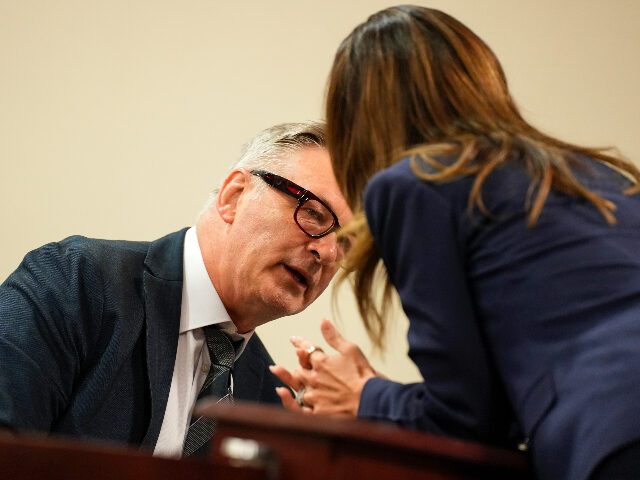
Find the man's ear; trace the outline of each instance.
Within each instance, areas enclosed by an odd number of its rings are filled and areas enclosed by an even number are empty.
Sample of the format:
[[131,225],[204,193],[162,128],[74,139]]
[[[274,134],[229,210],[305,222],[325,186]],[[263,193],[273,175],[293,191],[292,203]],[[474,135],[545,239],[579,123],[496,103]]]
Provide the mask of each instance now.
[[217,197],[216,204],[216,208],[221,218],[227,223],[233,223],[236,213],[238,203],[250,180],[248,177],[250,173],[243,169],[234,169],[225,179]]

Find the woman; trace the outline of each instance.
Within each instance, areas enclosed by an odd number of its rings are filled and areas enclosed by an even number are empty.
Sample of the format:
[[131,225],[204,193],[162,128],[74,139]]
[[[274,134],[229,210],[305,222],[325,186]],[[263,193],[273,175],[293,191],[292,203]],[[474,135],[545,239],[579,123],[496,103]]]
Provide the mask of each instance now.
[[[485,43],[461,23],[440,11],[405,5],[380,11],[354,30],[339,47],[330,76],[327,100],[328,144],[338,182],[352,210],[362,213],[351,229],[359,234],[346,260],[346,273],[353,272],[358,307],[374,343],[382,344],[386,301],[376,302],[376,277],[381,260],[387,275],[385,299],[394,285],[409,320],[409,354],[426,381],[405,386],[377,375],[354,345],[341,338],[327,320],[321,325],[326,338],[340,352],[336,357],[306,350],[312,345],[304,339],[294,339],[302,367],[292,374],[277,366],[272,371],[301,394],[303,410],[315,413],[339,413],[392,421],[409,427],[496,444],[528,446],[538,476],[545,479],[621,478],[610,469],[625,468],[640,474],[640,300],[640,195],[640,173],[634,166],[602,150],[573,145],[541,133],[522,118],[510,96],[500,63]],[[278,392],[287,408],[301,409],[285,389]]]

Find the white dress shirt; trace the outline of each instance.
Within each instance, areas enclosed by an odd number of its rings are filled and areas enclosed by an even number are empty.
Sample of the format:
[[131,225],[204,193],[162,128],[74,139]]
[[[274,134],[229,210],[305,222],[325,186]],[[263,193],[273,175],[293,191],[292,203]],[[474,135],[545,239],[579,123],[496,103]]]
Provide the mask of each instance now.
[[[153,455],[179,458],[182,454],[184,440],[199,391],[206,378],[210,365],[209,351],[206,345],[203,327],[216,324],[227,332],[235,340],[244,339],[242,346],[237,350],[236,359],[240,356],[253,332],[239,334],[222,303],[207,273],[194,226],[186,232],[184,244],[184,263],[183,270],[184,278],[182,298],[179,337],[170,391],[158,440]],[[233,376],[231,386],[233,390]]]

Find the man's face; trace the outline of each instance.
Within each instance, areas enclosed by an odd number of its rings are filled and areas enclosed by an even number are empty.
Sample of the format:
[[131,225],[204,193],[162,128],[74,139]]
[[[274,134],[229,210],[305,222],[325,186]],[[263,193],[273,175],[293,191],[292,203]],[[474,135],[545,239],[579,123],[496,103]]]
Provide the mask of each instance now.
[[[228,262],[224,272],[220,272],[225,285],[215,285],[227,309],[240,331],[249,329],[276,318],[297,313],[303,310],[325,290],[338,267],[337,262],[342,258],[342,249],[333,232],[321,238],[313,238],[304,233],[294,221],[294,213],[298,203],[296,199],[276,189],[266,185],[262,179],[245,171],[239,171],[239,175],[245,175],[245,187],[238,196],[233,221],[228,224],[228,247],[225,253]],[[281,176],[312,192],[326,203],[335,213],[342,226],[352,219],[352,214],[340,192],[334,177],[327,149],[310,147],[298,151],[291,155],[284,167],[271,173]]]

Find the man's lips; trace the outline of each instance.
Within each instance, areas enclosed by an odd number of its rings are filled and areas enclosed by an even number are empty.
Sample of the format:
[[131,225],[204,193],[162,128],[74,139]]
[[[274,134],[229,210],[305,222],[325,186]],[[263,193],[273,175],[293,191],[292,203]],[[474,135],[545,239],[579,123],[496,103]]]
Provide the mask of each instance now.
[[292,276],[297,282],[305,287],[305,288],[309,286],[309,275],[302,270],[297,269],[288,265],[284,264],[285,269],[290,272]]

